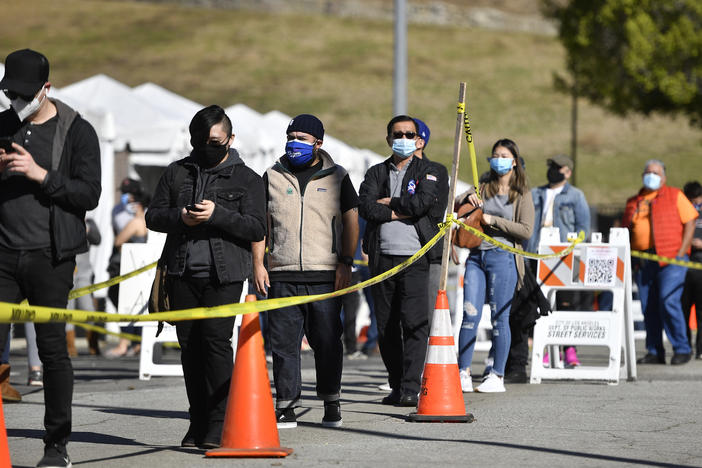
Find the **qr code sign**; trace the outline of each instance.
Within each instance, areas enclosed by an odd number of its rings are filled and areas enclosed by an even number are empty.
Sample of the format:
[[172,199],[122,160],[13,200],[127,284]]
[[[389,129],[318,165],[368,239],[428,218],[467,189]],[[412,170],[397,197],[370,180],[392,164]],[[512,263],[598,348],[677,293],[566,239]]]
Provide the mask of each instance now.
[[614,283],[615,278],[617,258],[588,258],[587,263],[585,283],[595,285],[610,285]]

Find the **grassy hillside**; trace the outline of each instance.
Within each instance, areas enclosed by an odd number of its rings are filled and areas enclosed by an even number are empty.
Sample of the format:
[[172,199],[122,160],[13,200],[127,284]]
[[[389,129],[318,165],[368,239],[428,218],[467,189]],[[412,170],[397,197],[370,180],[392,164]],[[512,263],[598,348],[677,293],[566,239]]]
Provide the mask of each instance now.
[[[183,7],[174,5],[92,0],[29,0],[2,5],[6,20],[0,38],[0,57],[17,48],[30,47],[44,52],[52,62],[52,82],[59,87],[101,72],[133,86],[150,80],[203,104],[217,103],[224,106],[242,102],[263,113],[276,108],[291,115],[303,112],[317,113],[330,133],[353,145],[388,154],[383,132],[392,112],[392,23],[308,15],[268,15],[252,12]],[[429,155],[450,165],[459,81],[469,82],[468,107],[472,122],[481,171],[487,168],[485,158],[497,137],[512,137],[522,149],[532,185],[545,182],[545,158],[570,149],[570,99],[552,90],[552,73],[563,69],[564,51],[555,38],[525,34],[413,25],[409,27],[409,112],[427,121],[432,131]],[[578,181],[591,203],[620,203],[639,187],[642,164],[653,156],[668,163],[670,183],[680,186],[692,178],[702,179],[701,130],[688,127],[684,119],[630,117],[626,119],[614,117],[581,101],[579,134]],[[468,154],[463,144],[461,177],[470,181]]]

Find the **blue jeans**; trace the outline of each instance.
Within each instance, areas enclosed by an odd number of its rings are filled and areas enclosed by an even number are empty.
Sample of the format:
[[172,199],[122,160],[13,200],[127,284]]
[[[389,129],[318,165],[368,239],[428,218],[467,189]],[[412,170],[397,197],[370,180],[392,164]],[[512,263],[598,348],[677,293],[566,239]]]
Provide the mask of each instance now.
[[[692,351],[687,338],[685,321],[681,303],[682,294],[687,268],[674,265],[668,265],[661,267],[657,261],[640,261],[641,266],[634,276],[639,289],[639,293],[646,331],[646,351],[654,355],[664,356],[662,334],[663,328],[676,354],[688,354]],[[687,261],[687,255],[683,258]]]
[[[307,338],[310,346],[315,353],[316,389],[318,397],[326,401],[334,401],[340,398],[341,379],[343,360],[343,347],[341,339],[343,328],[340,316],[341,303],[339,297],[330,299],[277,309],[268,311],[268,323],[272,350],[274,383],[276,390],[276,408],[284,408],[296,406],[301,394],[301,373],[300,350],[303,333]],[[298,283],[273,281],[269,289],[269,298],[278,298],[328,293],[334,290],[334,283]]]
[[498,248],[487,250],[472,250],[466,262],[466,268],[464,282],[464,306],[463,319],[459,336],[459,358],[458,363],[460,369],[470,368],[472,361],[478,328],[481,317],[483,305],[488,302],[491,311],[492,333],[492,348],[494,356],[493,372],[500,376],[504,375],[511,339],[509,323],[509,315],[517,281],[517,272],[513,254]]

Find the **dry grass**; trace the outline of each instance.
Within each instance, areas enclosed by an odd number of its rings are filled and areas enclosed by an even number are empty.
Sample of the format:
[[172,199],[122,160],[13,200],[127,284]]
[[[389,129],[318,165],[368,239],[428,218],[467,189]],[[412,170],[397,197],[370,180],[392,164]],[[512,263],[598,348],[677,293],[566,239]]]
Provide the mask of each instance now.
[[[133,86],[150,80],[203,104],[218,103],[224,106],[242,102],[263,113],[276,108],[290,115],[312,111],[324,121],[329,133],[351,144],[385,154],[384,129],[392,108],[392,23],[315,16],[271,15],[252,12],[181,7],[172,5],[96,0],[30,0],[3,5],[6,20],[0,40],[0,57],[17,48],[30,47],[43,51],[52,61],[52,81],[59,87],[101,72]],[[570,149],[570,99],[553,91],[552,74],[563,69],[564,51],[556,39],[534,35],[431,26],[409,26],[409,112],[425,120],[433,130],[428,154],[450,166],[455,122],[455,108],[459,81],[469,82],[468,106],[479,157],[479,171],[488,168],[484,158],[497,138],[512,137],[521,147],[533,185],[545,182],[545,158]],[[692,178],[702,179],[701,132],[682,119],[630,117],[624,120],[580,101],[578,185],[584,189],[591,203],[620,203],[639,187],[642,165],[648,158],[661,158],[668,164],[670,183],[679,186]],[[462,159],[461,176],[470,180],[469,161]]]

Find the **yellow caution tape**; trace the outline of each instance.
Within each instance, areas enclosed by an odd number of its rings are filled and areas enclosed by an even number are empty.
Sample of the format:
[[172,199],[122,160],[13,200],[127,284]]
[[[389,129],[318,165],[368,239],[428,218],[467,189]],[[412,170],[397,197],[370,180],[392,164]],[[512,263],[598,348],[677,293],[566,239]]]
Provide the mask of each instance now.
[[[87,323],[75,322],[68,322],[84,329],[94,331],[99,333],[128,339],[132,341],[139,342],[142,340],[142,336],[133,334],[120,332],[114,332],[106,329],[106,328]],[[162,345],[166,347],[181,348],[177,342],[161,342]]]
[[230,304],[207,308],[202,307],[182,310],[140,315],[125,315],[110,313],[15,304],[0,302],[0,323],[13,322],[70,322],[74,323],[83,322],[118,322],[177,321],[226,317],[281,308],[323,300],[344,295],[378,283],[400,272],[418,260],[446,234],[452,224],[448,218],[445,223],[441,223],[439,232],[420,249],[406,261],[379,275],[357,284],[331,293],[270,299],[260,301]]
[[465,111],[465,103],[459,102],[457,105],[457,113],[459,114],[463,114]]
[[537,254],[524,251],[510,246],[496,240],[476,229],[463,223],[462,221],[454,219],[451,214],[452,220],[462,228],[468,230],[473,234],[491,244],[501,248],[514,254],[529,258],[538,259],[555,258],[565,256],[572,252],[576,245],[584,241],[585,235],[584,231],[580,231],[578,236],[571,244],[568,248],[558,253],[550,254]]
[[70,300],[89,294],[97,290],[108,287],[140,274],[148,270],[156,267],[157,262],[154,262],[138,269],[121,276],[115,277],[103,282],[77,289],[70,291],[68,298]]
[[675,265],[686,267],[693,269],[702,269],[702,263],[696,262],[679,260],[674,258],[665,257],[645,252],[639,251],[631,251],[631,256],[634,257],[641,258],[646,260],[662,262]]

